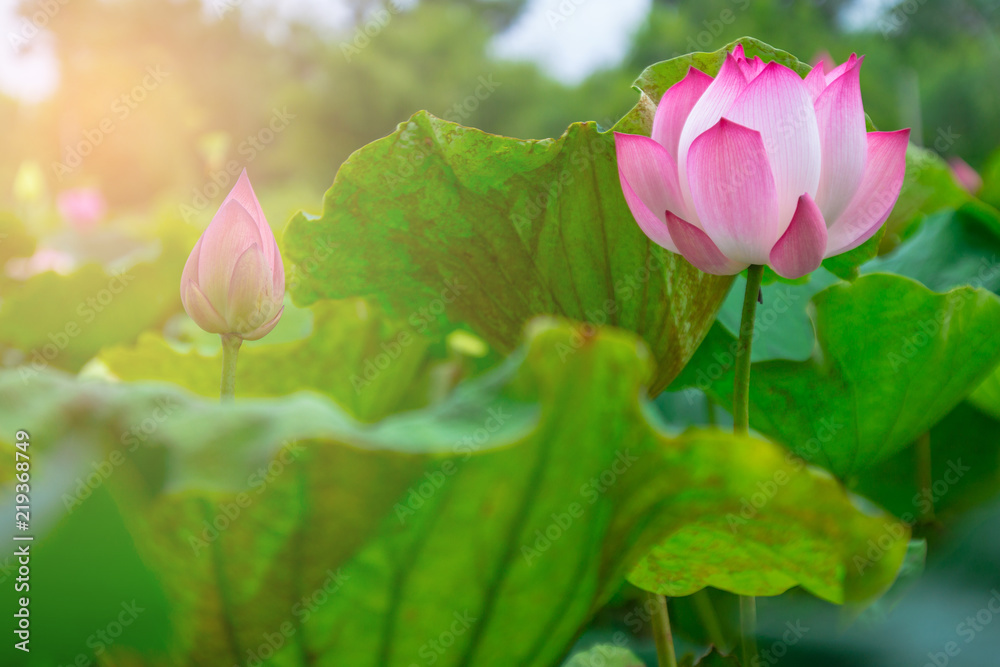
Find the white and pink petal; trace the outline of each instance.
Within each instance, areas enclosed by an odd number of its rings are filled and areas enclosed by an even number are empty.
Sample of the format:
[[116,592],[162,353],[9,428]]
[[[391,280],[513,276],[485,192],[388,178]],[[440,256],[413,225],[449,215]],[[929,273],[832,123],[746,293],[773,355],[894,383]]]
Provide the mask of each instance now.
[[197,272],[199,285],[208,299],[217,306],[226,302],[232,272],[239,257],[252,245],[263,246],[259,229],[251,214],[237,200],[228,200],[219,210],[199,241],[200,248]]
[[892,132],[871,132],[867,134],[867,153],[865,170],[859,188],[843,213],[829,226],[827,258],[853,249],[875,234],[890,214],[900,193],[906,170],[905,158],[909,135],[909,129]]
[[685,123],[692,109],[713,81],[712,77],[691,66],[685,78],[665,91],[658,105],[654,116],[651,137],[665,148],[676,163],[680,137]]
[[822,149],[822,165],[819,185],[814,199],[828,220],[836,220],[849,204],[861,181],[867,158],[867,145],[866,124],[860,88],[860,69],[863,59],[856,59],[853,66],[845,70],[842,75],[831,82],[815,102],[815,107]]
[[783,231],[778,215],[778,203],[775,185],[761,133],[723,118],[712,128],[698,137],[691,147],[688,162],[692,199],[702,228],[724,255],[736,262],[747,264],[766,264],[770,250]]
[[734,122],[760,132],[773,173],[778,202],[778,216],[783,225],[787,224],[795,210],[799,197],[804,193],[815,195],[819,182],[822,156],[818,126],[812,99],[802,79],[796,72],[772,60],[764,69],[741,93],[725,116]]
[[[690,212],[690,192],[687,181],[687,162],[688,152],[695,139],[717,123],[728,110],[747,84],[746,79],[742,73],[737,58],[730,54],[726,58],[718,74],[692,109],[685,123],[678,142],[677,161],[681,191]],[[689,221],[696,222],[689,217]]]
[[750,264],[732,260],[724,254],[705,232],[668,211],[666,215],[666,221],[672,236],[675,240],[679,250],[686,260],[703,272],[715,275],[736,275]]
[[182,296],[182,301],[186,312],[202,329],[208,332],[221,334],[230,332],[227,322],[209,300],[196,283],[189,282],[184,285]]
[[633,215],[643,232],[656,243],[672,251],[677,250],[670,237],[664,218],[664,211],[671,210],[683,214],[684,208],[677,180],[677,168],[672,158],[664,147],[649,137],[615,132],[616,153],[621,187],[627,203]]

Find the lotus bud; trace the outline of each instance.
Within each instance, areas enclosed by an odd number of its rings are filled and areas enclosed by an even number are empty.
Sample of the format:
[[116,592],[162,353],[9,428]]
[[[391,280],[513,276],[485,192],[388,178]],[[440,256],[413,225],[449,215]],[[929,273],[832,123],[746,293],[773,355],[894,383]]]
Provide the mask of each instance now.
[[949,161],[949,165],[956,180],[969,192],[974,195],[983,187],[983,180],[977,171],[961,158],[957,157],[952,157]]
[[244,170],[234,187],[193,249],[184,268],[181,280],[181,298],[186,312],[204,331],[226,335],[234,335],[246,340],[259,340],[275,327],[282,313],[285,284],[283,264],[275,239]]

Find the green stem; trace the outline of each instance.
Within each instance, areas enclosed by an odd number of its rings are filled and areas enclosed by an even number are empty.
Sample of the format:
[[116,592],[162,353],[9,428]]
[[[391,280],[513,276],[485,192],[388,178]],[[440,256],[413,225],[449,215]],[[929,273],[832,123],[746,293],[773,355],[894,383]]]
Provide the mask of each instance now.
[[712,646],[718,649],[720,653],[728,653],[729,649],[726,645],[726,639],[722,634],[722,626],[719,622],[719,618],[715,612],[715,607],[712,603],[712,599],[708,593],[708,589],[704,588],[691,596],[691,600],[694,604],[694,609],[703,628],[708,635],[708,641],[712,642]]
[[651,592],[647,592],[648,600],[652,602],[653,610],[652,618],[654,639],[657,653],[659,667],[677,667],[677,663],[665,597]]
[[758,653],[756,635],[756,605],[754,596],[739,596],[740,610],[741,636],[742,654],[742,664],[747,665],[752,665],[756,664],[754,660]]
[[717,419],[715,409],[715,401],[706,393],[706,411],[707,425],[713,427],[717,426]]
[[223,359],[221,383],[221,402],[227,402],[232,401],[235,395],[236,373],[238,353],[243,340],[239,335],[233,334],[222,334]]
[[935,515],[933,504],[933,496],[931,492],[932,482],[932,465],[930,435],[928,431],[918,438],[916,446],[917,463],[916,461],[918,486],[922,496],[929,502],[929,507],[920,517],[922,522],[933,522]]
[[[746,434],[749,430],[749,388],[751,364],[751,353],[756,310],[763,274],[763,265],[751,265],[748,269],[747,282],[741,318],[739,341],[736,357],[733,402],[734,432],[738,434]],[[749,665],[753,664],[752,660],[757,656],[756,628],[756,604],[753,596],[740,596],[740,609],[741,641],[744,664]]]
[[692,595],[692,601],[702,626],[705,630],[712,645],[720,652],[724,654],[728,654],[728,648],[716,613],[707,589],[702,589]]
[[756,309],[763,273],[763,265],[751,265],[748,269],[747,282],[743,305],[738,348],[735,364],[735,377],[733,403],[734,433],[745,434],[749,429],[749,390],[751,350]]

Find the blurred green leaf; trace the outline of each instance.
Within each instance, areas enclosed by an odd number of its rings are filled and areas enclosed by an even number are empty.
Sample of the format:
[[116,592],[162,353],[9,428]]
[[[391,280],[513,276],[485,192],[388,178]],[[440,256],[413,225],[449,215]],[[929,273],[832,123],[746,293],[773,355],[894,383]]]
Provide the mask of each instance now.
[[[28,452],[32,462],[30,532],[4,531],[4,547],[0,554],[0,607],[7,618],[12,618],[21,595],[29,598],[31,628],[30,654],[4,647],[5,665],[27,665],[38,666],[88,664],[95,653],[103,654],[110,648],[133,649],[154,654],[165,652],[171,635],[171,621],[166,595],[155,574],[141,559],[119,511],[106,489],[95,482],[101,475],[69,442],[46,457],[40,457],[33,445]],[[74,493],[76,488],[86,489],[87,503],[66,507],[59,492]],[[15,506],[14,487],[7,479],[0,488],[0,499],[10,508]],[[16,549],[29,546],[28,577],[19,576],[20,557]],[[44,538],[30,542],[14,542],[11,533]],[[0,446],[7,461],[14,461],[14,452]],[[17,576],[22,578],[15,590]]]
[[991,153],[982,170],[983,185],[977,195],[982,200],[993,207],[1000,208],[1000,149],[996,149]]
[[974,405],[982,411],[996,419],[1000,419],[1000,366],[998,366],[976,389],[969,397],[970,403]]
[[886,234],[879,248],[880,254],[889,251],[905,239],[926,216],[942,210],[958,208],[974,198],[957,183],[948,164],[937,153],[910,143],[906,157],[906,173],[901,193],[884,227]]
[[97,264],[86,264],[68,276],[49,272],[36,275],[21,283],[8,283],[5,297],[0,304],[0,343],[20,349],[25,355],[21,371],[26,383],[50,366],[76,372],[103,348],[135,340],[141,332],[157,327],[180,308],[179,274],[175,274],[170,262],[162,262],[142,263],[125,269],[109,271]]
[[[771,361],[753,364],[751,373],[750,406],[751,427],[788,445],[793,451],[843,477],[856,474],[905,447],[955,407],[1000,361],[1000,298],[986,290],[963,287],[940,295],[909,279],[885,274],[868,274],[851,283],[834,284],[811,299],[818,345],[809,361]],[[732,403],[734,338],[719,325],[711,332],[678,383],[707,390],[727,407]]]
[[[782,448],[760,440],[708,430],[668,439],[648,419],[653,410],[639,398],[652,370],[644,346],[625,332],[539,322],[533,327],[527,348],[495,372],[461,386],[448,400],[426,410],[404,413],[365,427],[348,418],[325,398],[314,394],[220,405],[161,385],[87,383],[44,374],[26,388],[15,371],[0,374],[0,435],[28,422],[42,452],[68,446],[125,458],[106,478],[144,560],[158,574],[171,605],[176,634],[169,653],[175,665],[194,655],[208,665],[249,659],[269,646],[277,665],[331,659],[350,665],[404,666],[433,656],[437,664],[557,665],[583,626],[621,584],[632,567],[657,543],[664,558],[654,575],[695,590],[711,582],[691,577],[690,571],[766,595],[796,584],[833,602],[882,589],[892,581],[906,549],[906,529],[880,511],[858,511],[836,481],[787,458]],[[734,548],[730,561],[721,552],[706,566],[696,546],[710,542]],[[740,517],[768,483],[779,487],[771,501]],[[799,497],[805,487],[822,502],[792,508],[786,498]],[[758,553],[756,580],[741,573],[748,552]],[[887,544],[885,552],[870,553],[872,540]]]
[[908,523],[914,523],[930,512],[949,525],[956,516],[991,500],[1000,493],[1000,423],[972,407],[969,401],[960,404],[930,429],[931,463],[931,487],[927,493],[918,484],[917,475],[918,465],[916,448],[906,448],[860,474],[852,489],[875,501]]
[[34,252],[36,243],[34,238],[30,236],[21,221],[11,213],[0,210],[0,281],[5,279],[3,268],[10,258],[30,256]]
[[1000,217],[986,209],[966,206],[961,209],[942,211],[927,218],[916,232],[895,250],[872,261],[862,267],[863,273],[893,273],[917,280],[933,291],[942,292],[964,285],[985,288],[994,292],[1000,291]]
[[[359,299],[318,303],[314,308],[315,318],[311,335],[304,340],[244,348],[239,355],[237,394],[244,398],[288,395],[301,390],[312,390],[327,395],[358,419],[374,421],[393,413],[425,404],[434,396],[438,379],[432,372],[434,368],[449,369],[432,364],[438,360],[431,353],[432,338],[387,317],[379,309]],[[155,380],[170,382],[207,397],[218,397],[221,369],[221,350],[209,358],[193,350],[181,352],[158,335],[144,333],[135,347],[119,347],[106,350],[99,357],[116,376],[126,381]],[[462,370],[452,363],[451,371]]]

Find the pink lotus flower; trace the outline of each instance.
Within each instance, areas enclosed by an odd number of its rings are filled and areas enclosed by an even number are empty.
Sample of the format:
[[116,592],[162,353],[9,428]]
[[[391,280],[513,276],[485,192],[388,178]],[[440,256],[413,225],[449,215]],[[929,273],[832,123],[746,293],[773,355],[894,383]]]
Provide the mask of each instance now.
[[837,66],[836,62],[832,57],[828,51],[823,50],[816,53],[810,63],[811,67],[815,68],[819,67],[824,69],[824,71],[833,70]]
[[201,328],[211,333],[234,334],[246,340],[257,340],[272,330],[282,314],[285,282],[282,260],[274,237],[244,170],[234,187],[195,246],[185,265],[181,280],[181,299],[187,313]]
[[859,83],[862,58],[854,57],[827,73],[823,67],[814,68],[805,79],[780,63],[746,59],[740,45],[727,58],[715,79],[691,67],[685,78],[665,92],[654,115],[652,137],[615,133],[620,180],[626,201],[642,231],[656,243],[684,257],[703,272],[731,276],[751,265],[767,264],[783,277],[796,278],[815,270],[825,258],[853,249],[875,234],[888,217],[902,187],[909,130],[867,133]]
[[78,188],[60,192],[55,203],[63,218],[79,231],[88,231],[97,225],[104,217],[106,213],[106,204],[103,196],[100,191],[95,188]]
[[973,195],[977,193],[983,186],[983,180],[977,171],[961,158],[956,156],[949,159],[949,165],[952,171],[953,175],[960,185]]

